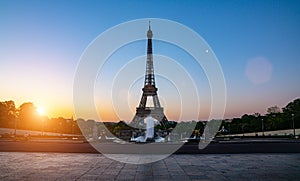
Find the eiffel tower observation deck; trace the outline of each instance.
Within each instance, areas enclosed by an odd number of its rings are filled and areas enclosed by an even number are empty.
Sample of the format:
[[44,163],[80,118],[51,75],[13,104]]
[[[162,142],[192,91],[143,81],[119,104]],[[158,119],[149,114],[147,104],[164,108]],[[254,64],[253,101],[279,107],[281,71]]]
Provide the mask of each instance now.
[[[143,92],[139,105],[136,109],[136,113],[131,123],[131,125],[135,127],[135,128],[139,128],[141,127],[141,123],[146,117],[150,116],[159,121],[161,125],[162,125],[165,129],[168,122],[167,118],[164,114],[164,110],[161,106],[158,97],[157,90],[158,90],[155,84],[155,78],[153,62],[152,45],[152,39],[153,35],[150,24],[150,20],[149,23],[149,28],[147,32],[148,43],[147,44],[147,51],[146,70],[145,75],[144,86],[142,90]],[[153,103],[151,106],[147,105],[147,101],[149,101],[149,98],[152,98]]]

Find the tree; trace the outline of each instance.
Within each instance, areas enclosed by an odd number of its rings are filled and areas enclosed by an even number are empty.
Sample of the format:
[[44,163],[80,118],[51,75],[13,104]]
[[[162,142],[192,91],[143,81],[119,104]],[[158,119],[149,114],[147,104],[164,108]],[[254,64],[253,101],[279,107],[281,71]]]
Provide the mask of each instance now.
[[[284,118],[286,121],[287,122],[286,124],[291,125],[292,124],[287,124],[290,123],[293,119],[295,123],[295,127],[298,128],[300,127],[300,100],[299,98],[287,104],[287,106],[282,109],[284,114]],[[291,128],[290,126],[288,127]]]
[[253,119],[251,124],[250,125],[252,131],[256,133],[262,131],[261,126],[262,128],[262,122],[263,116],[262,118],[261,114],[256,112],[257,113],[255,113],[252,115],[254,119],[254,121]]
[[13,128],[15,124],[15,122],[17,118],[17,109],[16,109],[14,101],[11,100],[9,101],[0,102],[0,126],[2,127],[6,127]]
[[267,108],[267,113],[270,114],[277,114],[281,112],[281,109],[276,105],[274,106],[270,106],[272,107]]
[[300,112],[300,99],[297,99],[289,103],[288,104],[284,109],[283,107],[283,112],[286,113],[290,113],[290,114],[294,113],[295,114],[299,114]]
[[29,102],[22,104],[19,109],[19,118],[20,122],[19,124],[22,129],[39,130],[41,130],[40,129],[42,125],[42,121],[40,120],[40,116],[37,114],[36,109],[36,108],[33,103]]

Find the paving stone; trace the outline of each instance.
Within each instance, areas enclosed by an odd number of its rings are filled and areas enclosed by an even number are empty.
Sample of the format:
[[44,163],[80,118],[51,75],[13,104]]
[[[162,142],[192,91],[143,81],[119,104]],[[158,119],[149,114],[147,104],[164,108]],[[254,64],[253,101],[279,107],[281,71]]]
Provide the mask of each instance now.
[[179,171],[173,172],[173,171],[168,173],[170,173],[170,174],[175,176],[179,175],[183,175],[187,174],[183,171]]
[[116,180],[125,180],[123,181],[128,180],[134,180],[135,176],[135,175],[121,174],[117,176]]
[[158,181],[167,181],[171,180],[171,177],[169,176],[164,175],[162,176],[153,176],[153,180]]
[[155,170],[157,171],[153,170],[153,175],[168,175],[171,173],[166,170]]
[[183,181],[187,181],[190,180],[189,176],[185,175],[171,175],[171,180],[181,181],[185,180]]
[[[12,153],[0,152],[0,180],[299,180],[300,176],[300,154],[243,154],[195,155],[173,155],[163,160],[152,163],[139,165],[137,164],[127,164],[112,160],[100,154],[85,154],[51,153]],[[126,158],[126,156],[118,155],[121,158]],[[146,159],[152,159],[148,155]]]
[[190,180],[209,180],[207,176],[205,175],[189,175]]
[[153,176],[140,175],[136,175],[134,178],[134,180],[150,180],[148,181],[153,180]]

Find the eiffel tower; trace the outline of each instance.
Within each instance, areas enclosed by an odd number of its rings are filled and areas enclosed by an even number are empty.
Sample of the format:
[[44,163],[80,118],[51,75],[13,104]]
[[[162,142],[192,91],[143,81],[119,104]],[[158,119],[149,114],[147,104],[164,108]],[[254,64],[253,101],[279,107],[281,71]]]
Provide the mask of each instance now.
[[[153,35],[151,30],[150,21],[149,22],[149,29],[147,32],[147,39],[148,37],[147,51],[146,70],[145,74],[144,87],[142,90],[143,92],[141,100],[138,107],[136,109],[136,113],[131,123],[132,126],[136,128],[140,128],[141,126],[141,121],[143,121],[146,117],[150,116],[159,121],[161,125],[162,125],[165,129],[168,122],[167,118],[164,114],[163,107],[161,107],[160,103],[158,98],[157,91],[158,90],[155,85],[155,79],[153,63],[152,46],[152,39]],[[153,107],[146,107],[147,99],[148,97],[152,97],[153,101]]]

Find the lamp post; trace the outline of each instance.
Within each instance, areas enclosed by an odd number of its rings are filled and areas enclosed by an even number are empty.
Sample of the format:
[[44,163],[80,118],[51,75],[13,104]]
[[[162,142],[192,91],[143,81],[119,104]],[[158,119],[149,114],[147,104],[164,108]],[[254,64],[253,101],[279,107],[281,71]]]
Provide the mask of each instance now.
[[38,107],[37,109],[36,107],[36,112],[37,112],[42,122],[42,136],[44,136],[44,129],[45,115],[45,111],[43,107]]
[[44,118],[42,116],[42,138],[44,135]]
[[16,140],[17,132],[17,118],[15,116],[14,121],[14,137]]
[[292,112],[291,116],[292,114],[292,121],[293,135],[295,139],[295,134],[296,136],[295,131],[295,127],[294,118],[294,114]]
[[264,121],[262,117],[261,121],[262,119],[262,136],[264,136]]
[[16,113],[12,112],[14,111],[9,111],[8,114],[8,116],[13,118],[14,126],[14,139],[16,139],[17,131],[17,118]]
[[61,121],[59,122],[60,128],[60,137],[62,137],[62,122]]
[[244,138],[244,129],[245,125],[243,123],[242,128],[243,136]]
[[[258,113],[254,113],[255,118],[256,116],[256,121],[259,122],[259,118],[260,114]],[[257,133],[259,129],[258,128],[256,132],[256,128],[255,130],[255,136],[258,136],[258,133]]]

